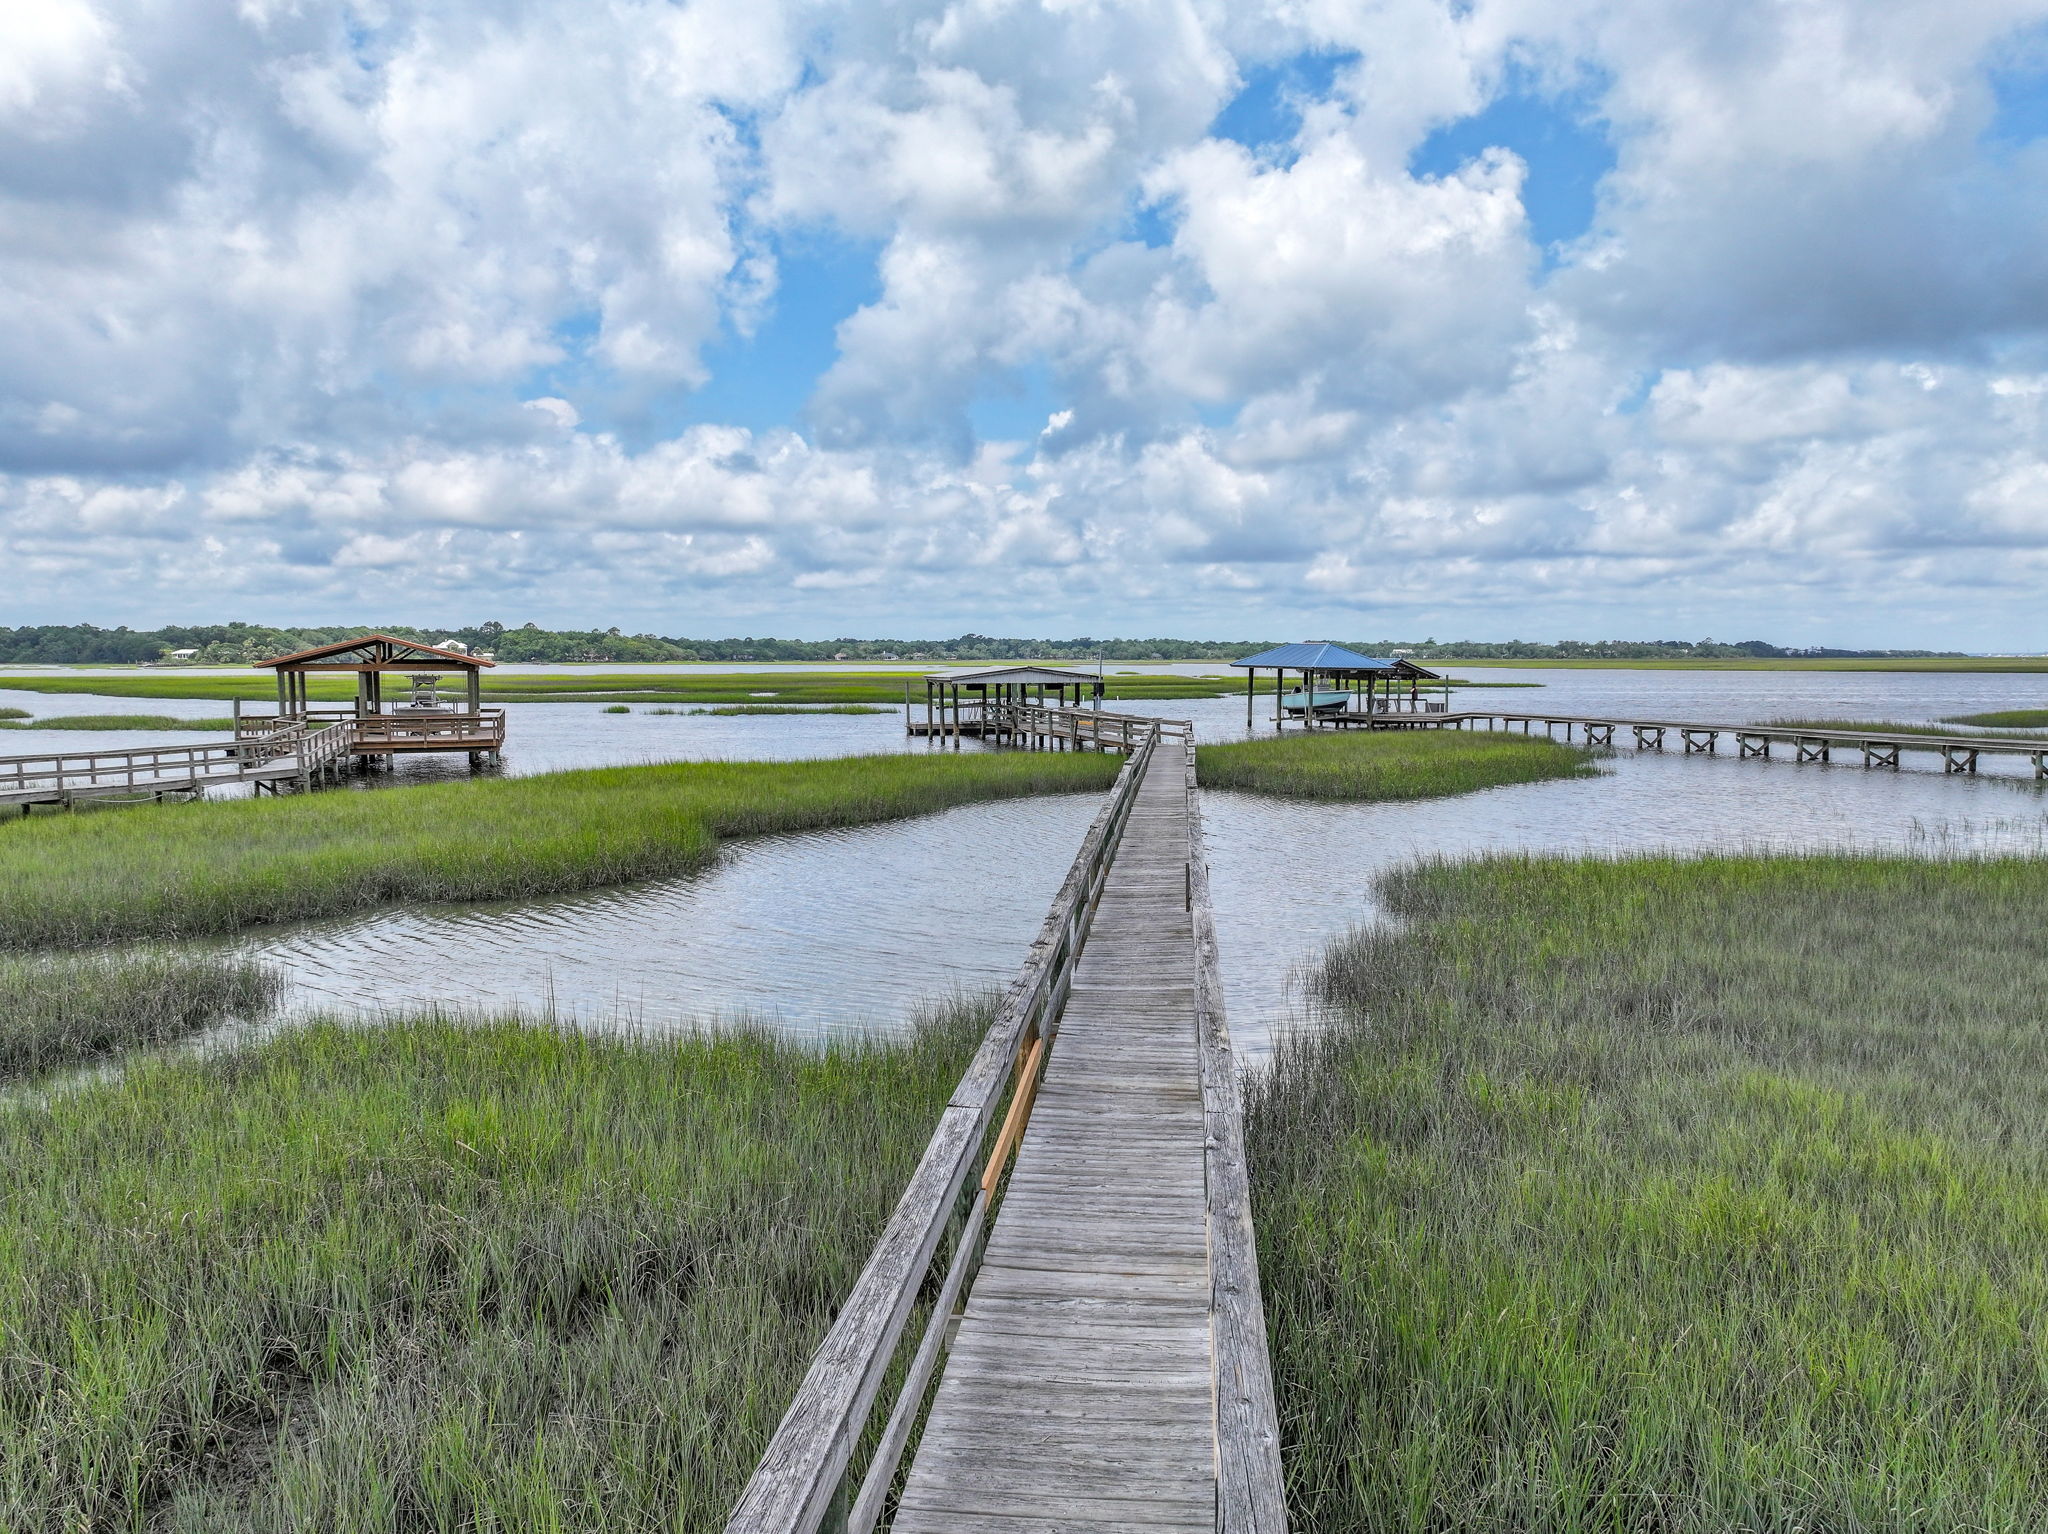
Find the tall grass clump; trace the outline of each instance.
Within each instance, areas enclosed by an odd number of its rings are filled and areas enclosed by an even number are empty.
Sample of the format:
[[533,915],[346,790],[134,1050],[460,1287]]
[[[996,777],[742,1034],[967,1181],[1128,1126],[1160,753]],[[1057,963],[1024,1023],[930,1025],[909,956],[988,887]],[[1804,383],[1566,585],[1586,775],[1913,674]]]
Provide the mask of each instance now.
[[907,1180],[988,1013],[960,1006],[898,1041],[811,1047],[762,1033],[626,1039],[521,1023],[418,1019],[371,1028],[316,1024],[238,1053],[152,1062],[41,1103],[0,1105],[0,1482],[0,1529],[31,1531],[592,1534],[719,1527]]
[[271,1009],[282,981],[255,962],[221,955],[125,954],[0,957],[0,1080],[71,1066],[126,1049],[171,1041],[230,1018],[257,1016]]
[[698,869],[713,858],[721,837],[852,825],[921,814],[973,802],[1044,793],[1100,791],[1112,781],[1121,759],[1097,753],[1016,753],[877,756],[794,762],[693,763],[601,769],[407,788],[400,816],[388,794],[340,793],[161,806],[119,815],[40,817],[0,827],[0,947],[58,946],[128,938],[224,933],[254,925],[344,913],[391,902],[512,898],[591,888]]
[[2005,1530],[2048,1523],[2048,1196],[2048,861],[1947,862],[1818,855],[1575,861],[1510,857],[1410,868],[1382,885],[1399,926],[1360,932],[1330,951],[1319,980],[1332,1025],[1286,1046],[1249,1098],[1257,1225],[1294,1504],[1302,1526],[1320,1529],[1622,1531]]
[[1522,734],[1436,729],[1376,731],[1327,730],[1197,747],[1197,771],[1204,787],[1234,789],[1289,797],[1355,801],[1402,800],[1449,796],[1502,785],[1596,774],[1592,751]]

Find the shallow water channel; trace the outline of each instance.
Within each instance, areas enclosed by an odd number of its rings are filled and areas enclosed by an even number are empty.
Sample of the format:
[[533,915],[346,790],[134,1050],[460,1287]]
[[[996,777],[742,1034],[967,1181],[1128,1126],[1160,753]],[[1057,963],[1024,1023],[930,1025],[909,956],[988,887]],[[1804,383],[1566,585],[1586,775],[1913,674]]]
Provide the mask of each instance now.
[[[806,1033],[898,1025],[922,999],[1005,984],[1038,926],[1099,801],[1092,795],[970,806],[906,822],[729,843],[714,867],[693,876],[536,901],[407,909],[273,930],[234,943],[292,976],[291,1011],[366,1015],[439,1006],[475,1011],[548,1010],[589,1023],[667,1027],[742,1015]],[[1211,792],[1203,800],[1227,1000],[1241,1048],[1254,1055],[1301,1010],[1300,972],[1330,939],[1375,915],[1371,887],[1378,871],[1418,857],[1510,849],[1608,853],[1639,849],[1857,846],[1942,855],[1998,850],[2048,851],[2048,798],[2018,766],[1991,760],[1983,777],[1943,776],[1936,757],[1909,757],[1904,772],[1622,751],[1603,762],[1601,775],[1410,804],[1324,805]],[[2048,676],[1901,673],[1552,671],[1456,667],[1473,680],[1542,684],[1542,689],[1467,693],[1493,706],[1733,722],[1807,717],[1930,721],[1952,713],[2048,705]],[[935,749],[905,740],[898,715],[606,715],[599,704],[511,704],[506,772],[715,757],[769,759]],[[39,713],[150,711],[205,716],[220,705],[8,693],[0,677],[0,699]],[[1244,734],[1242,698],[1118,705],[1134,711],[1194,719],[1203,741]],[[467,774],[458,757],[364,780],[382,786]],[[51,749],[51,731],[14,733],[15,749]]]

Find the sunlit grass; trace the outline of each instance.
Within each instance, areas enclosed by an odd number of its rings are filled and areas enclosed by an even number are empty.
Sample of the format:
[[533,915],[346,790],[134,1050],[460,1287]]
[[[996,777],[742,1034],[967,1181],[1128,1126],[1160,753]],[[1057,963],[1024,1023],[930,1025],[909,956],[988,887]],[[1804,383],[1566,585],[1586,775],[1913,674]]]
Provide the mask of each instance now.
[[1112,782],[1121,758],[1091,753],[934,753],[788,762],[694,763],[604,769],[416,786],[394,795],[343,793],[156,806],[115,815],[46,816],[0,825],[0,946],[24,947],[213,933],[410,901],[501,899],[593,888],[703,867],[725,837],[851,825],[922,814],[972,802],[1047,793],[1099,791]]
[[2041,1368],[2048,1260],[2048,863],[1814,856],[1572,861],[1507,857],[1404,871],[1381,888],[1402,927],[1361,934],[1330,952],[1319,987],[1336,1014],[1327,1036],[1291,1043],[1252,1093],[1249,1123],[1264,1281],[1298,1526],[1321,1529],[1602,1531],[2007,1530],[2048,1522],[2048,1372]]
[[301,1529],[329,1534],[589,1534],[718,1528],[903,1187],[987,1013],[962,1006],[899,1042],[810,1047],[758,1033],[676,1039],[596,1037],[543,1026],[418,1020],[370,1028],[315,1025],[238,1053],[137,1063],[116,1079],[0,1108],[0,1529],[235,1534]]
[[1376,731],[1352,730],[1297,731],[1267,738],[1197,747],[1197,770],[1202,786],[1304,798],[1360,801],[1416,799],[1447,796],[1508,784],[1595,774],[1592,753],[1578,747],[1517,734],[1432,728]]

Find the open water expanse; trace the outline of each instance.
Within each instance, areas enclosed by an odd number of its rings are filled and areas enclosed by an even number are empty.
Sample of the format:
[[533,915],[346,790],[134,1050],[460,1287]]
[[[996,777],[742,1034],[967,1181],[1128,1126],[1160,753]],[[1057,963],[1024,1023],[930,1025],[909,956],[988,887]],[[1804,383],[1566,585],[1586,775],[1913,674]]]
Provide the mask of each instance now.
[[[810,1033],[898,1024],[921,998],[1004,984],[1022,957],[1099,801],[1085,795],[967,807],[907,822],[731,843],[715,867],[696,876],[542,901],[404,910],[273,931],[239,943],[293,976],[293,1008],[366,1014],[435,1005],[555,1011],[598,1025],[680,1026],[705,1018],[751,1016]],[[1375,914],[1371,887],[1378,871],[1417,857],[1510,849],[1610,853],[1643,849],[1853,846],[1931,854],[2048,850],[2048,795],[2009,765],[1976,777],[1944,776],[1931,756],[1899,772],[1620,751],[1597,778],[1528,785],[1415,804],[1328,806],[1212,792],[1203,800],[1228,1006],[1241,1047],[1254,1055],[1299,1011],[1299,972],[1330,939]],[[1543,691],[1468,692],[1468,701],[1517,708],[1738,722],[1798,717],[1932,721],[1946,714],[2048,705],[2048,676],[1911,673],[1560,671],[1454,668],[1475,681],[1542,682]],[[933,747],[905,741],[898,715],[606,715],[599,704],[511,704],[507,772],[685,759],[824,757]],[[0,701],[38,714],[136,712],[218,717],[220,704],[7,692],[0,678]],[[1244,734],[1241,697],[1117,706],[1195,721],[1203,741]],[[11,733],[0,754],[207,738],[154,732],[145,737],[38,730]],[[381,785],[466,774],[458,764],[421,763],[369,780]]]

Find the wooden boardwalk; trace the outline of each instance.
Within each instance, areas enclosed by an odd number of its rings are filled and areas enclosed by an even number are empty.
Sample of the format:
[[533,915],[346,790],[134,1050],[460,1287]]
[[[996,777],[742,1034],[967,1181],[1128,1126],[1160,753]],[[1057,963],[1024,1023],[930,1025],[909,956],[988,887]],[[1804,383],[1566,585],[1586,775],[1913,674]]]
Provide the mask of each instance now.
[[[1245,1163],[1239,1074],[1225,1022],[1198,807],[1191,725],[1147,719],[1125,765],[861,1276],[843,1304],[728,1523],[728,1534],[1104,1534],[1111,1530],[1286,1534],[1281,1465]],[[925,1319],[912,1349],[913,1313]]]
[[202,793],[208,787],[242,785],[273,792],[337,776],[347,759],[415,752],[467,751],[473,762],[502,748],[505,732],[502,709],[476,714],[381,715],[362,718],[346,712],[237,718],[234,739],[188,745],[111,748],[104,750],[0,758],[0,806],[67,805],[94,800],[159,799]]
[[2048,778],[2048,738],[1983,734],[1926,734],[1874,728],[1823,728],[1777,723],[1748,724],[1462,708],[1446,712],[1405,710],[1322,715],[1316,728],[1416,729],[1479,728],[1530,733],[1540,727],[1553,738],[1561,728],[1565,740],[1579,738],[1589,745],[1632,745],[1636,750],[1665,751],[1668,737],[1686,754],[1715,754],[1724,735],[1733,741],[1740,758],[1770,759],[1775,746],[1785,748],[1796,762],[1832,762],[1837,752],[1859,754],[1862,766],[1899,769],[1901,753],[1920,752],[1940,756],[1946,773],[1978,773],[1980,757],[2027,757],[2036,779]]
[[1161,751],[1149,763],[1100,900],[1013,1171],[891,1526],[897,1534],[1131,1529],[1211,1531],[1216,1528],[1216,1454],[1202,1078],[1196,1016],[1197,954],[1188,882],[1190,821],[1179,753]]

